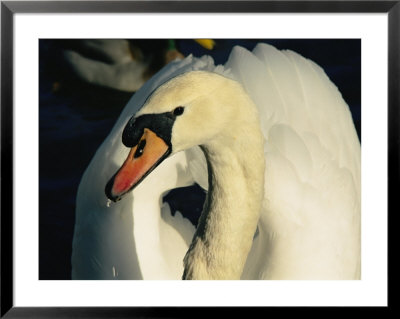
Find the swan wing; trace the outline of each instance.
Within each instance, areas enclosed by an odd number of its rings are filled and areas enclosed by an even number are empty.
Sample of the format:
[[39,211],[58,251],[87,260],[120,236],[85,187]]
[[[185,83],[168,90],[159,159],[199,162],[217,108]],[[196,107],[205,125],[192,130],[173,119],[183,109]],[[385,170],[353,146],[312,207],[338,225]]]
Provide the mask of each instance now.
[[266,165],[264,205],[251,253],[248,258],[243,278],[278,279],[338,278],[345,279],[360,278],[360,145],[348,107],[337,88],[329,79],[323,70],[313,62],[291,51],[280,51],[270,45],[260,44],[251,52],[239,47],[234,48],[226,65],[230,70],[234,78],[241,82],[259,109],[261,125],[265,139],[265,151]]

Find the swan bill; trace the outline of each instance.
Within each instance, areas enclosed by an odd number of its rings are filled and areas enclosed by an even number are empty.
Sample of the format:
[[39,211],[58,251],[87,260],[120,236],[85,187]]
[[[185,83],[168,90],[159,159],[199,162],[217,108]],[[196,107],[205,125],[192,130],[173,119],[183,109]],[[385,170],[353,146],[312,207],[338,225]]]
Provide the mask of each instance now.
[[121,167],[117,172],[110,180],[107,184],[105,191],[108,198],[115,202],[119,200],[127,193],[135,187],[170,154],[170,148],[163,139],[159,137],[151,130],[145,128],[139,141],[136,145],[132,147],[125,161]]

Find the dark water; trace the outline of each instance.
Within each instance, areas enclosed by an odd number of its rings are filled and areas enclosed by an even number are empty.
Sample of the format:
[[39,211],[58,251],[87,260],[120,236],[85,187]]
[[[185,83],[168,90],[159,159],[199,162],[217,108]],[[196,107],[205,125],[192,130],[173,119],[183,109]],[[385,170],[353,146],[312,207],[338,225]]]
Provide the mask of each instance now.
[[[40,40],[39,45],[40,72],[39,103],[39,279],[52,280],[70,279],[71,266],[70,262],[75,210],[75,198],[81,176],[99,146],[106,137],[120,113],[132,94],[111,89],[93,86],[82,82],[71,74],[61,57],[63,48],[78,48],[79,42],[70,40]],[[196,56],[207,54],[212,55],[217,65],[225,63],[232,47],[237,44],[251,49],[259,42],[267,42],[281,49],[291,49],[313,60],[323,67],[330,78],[339,88],[345,100],[350,106],[359,136],[361,125],[361,40],[217,40],[217,47],[212,51],[208,51],[191,40],[176,41],[177,48],[185,55],[192,53]],[[199,188],[190,198],[188,188],[169,193],[165,198],[170,204],[173,210],[180,210],[195,223],[199,214],[187,215],[195,208],[200,212],[204,194]],[[142,41],[143,51],[150,54],[164,50],[168,44],[165,40]],[[192,209],[182,206],[180,197],[184,197]],[[156,70],[160,64],[156,59],[153,66]]]

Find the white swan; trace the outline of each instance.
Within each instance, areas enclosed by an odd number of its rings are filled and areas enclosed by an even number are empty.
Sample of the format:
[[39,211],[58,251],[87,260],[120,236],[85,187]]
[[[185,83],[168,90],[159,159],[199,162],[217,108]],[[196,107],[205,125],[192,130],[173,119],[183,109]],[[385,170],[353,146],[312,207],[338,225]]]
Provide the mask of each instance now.
[[[290,51],[279,51],[267,44],[260,44],[251,52],[239,47],[234,48],[225,66],[215,67],[210,57],[190,58],[169,65],[158,73],[133,96],[109,136],[102,145],[83,176],[78,192],[76,222],[72,258],[74,279],[180,279],[218,279],[360,279],[360,146],[348,108],[337,89],[316,64]],[[168,205],[162,204],[161,197],[167,190],[196,182],[207,189],[206,172],[204,158],[195,145],[200,145],[207,158],[210,187],[202,216],[193,239],[194,227],[179,214],[171,216]],[[124,195],[122,200],[110,204],[105,197],[104,187],[107,183],[107,195],[115,200]],[[131,150],[121,143],[121,135],[124,142]]]
[[[88,40],[78,40],[80,50],[89,54],[89,56],[84,56],[81,52],[69,49],[63,51],[64,58],[71,71],[80,79],[88,83],[100,86],[128,92],[135,92],[141,87],[156,70],[152,69],[156,67],[151,64],[158,58],[153,56],[149,57],[144,57],[141,49],[133,43],[125,39],[92,39]],[[176,59],[182,59],[183,55],[176,50],[171,49],[164,52],[160,52],[159,63],[165,64]],[[96,58],[89,57],[90,55]]]

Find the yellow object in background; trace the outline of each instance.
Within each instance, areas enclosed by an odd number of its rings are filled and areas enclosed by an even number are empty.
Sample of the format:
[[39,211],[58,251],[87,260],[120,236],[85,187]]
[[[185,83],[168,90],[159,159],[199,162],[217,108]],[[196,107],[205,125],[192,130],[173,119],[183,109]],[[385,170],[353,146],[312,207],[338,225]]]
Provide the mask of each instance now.
[[214,48],[215,44],[215,41],[211,39],[195,39],[196,42],[205,48],[210,50]]

